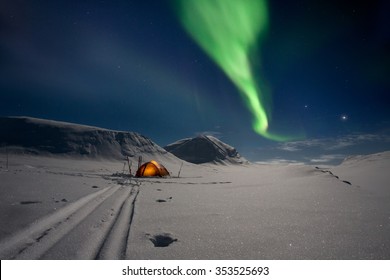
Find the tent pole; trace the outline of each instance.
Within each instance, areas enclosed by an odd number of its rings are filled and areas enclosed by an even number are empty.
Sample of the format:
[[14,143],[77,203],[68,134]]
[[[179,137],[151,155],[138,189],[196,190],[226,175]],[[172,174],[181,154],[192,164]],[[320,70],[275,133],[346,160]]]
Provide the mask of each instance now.
[[8,148],[6,144],[5,148],[6,150],[6,168],[8,171],[9,161],[8,152]]
[[138,161],[138,168],[137,171],[139,169],[142,163],[142,156],[139,156]]
[[131,173],[131,164],[129,160],[129,157],[128,156],[126,157],[129,169],[129,173],[131,177],[132,174]]
[[181,171],[183,164],[183,163],[182,161],[178,174],[178,179],[180,176]]

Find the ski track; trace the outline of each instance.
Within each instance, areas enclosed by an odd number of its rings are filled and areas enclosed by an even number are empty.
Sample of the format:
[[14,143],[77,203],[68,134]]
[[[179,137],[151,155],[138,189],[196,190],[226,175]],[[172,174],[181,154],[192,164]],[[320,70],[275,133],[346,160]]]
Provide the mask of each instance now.
[[0,259],[123,259],[126,255],[127,241],[133,216],[135,202],[140,189],[140,184],[136,181],[108,187],[94,193],[87,195],[72,203],[41,219],[10,238],[0,243]]

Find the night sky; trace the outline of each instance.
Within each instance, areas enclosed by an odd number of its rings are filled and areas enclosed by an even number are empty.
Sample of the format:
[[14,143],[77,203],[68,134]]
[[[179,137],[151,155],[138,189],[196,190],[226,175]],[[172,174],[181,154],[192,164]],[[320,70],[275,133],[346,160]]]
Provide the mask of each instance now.
[[347,155],[378,152],[390,149],[390,1],[367,1],[311,0],[293,1],[269,0],[269,28],[253,61],[255,70],[273,97],[272,123],[283,135],[303,130],[306,138],[282,143],[264,139],[252,130],[252,119],[235,86],[220,69],[186,32],[175,14],[175,1],[152,0],[132,1],[50,1],[0,0],[0,116],[27,116],[79,123],[113,129],[139,132],[162,146],[182,138],[208,133],[237,148],[240,153],[250,160],[303,161],[311,163],[330,163],[341,159]]

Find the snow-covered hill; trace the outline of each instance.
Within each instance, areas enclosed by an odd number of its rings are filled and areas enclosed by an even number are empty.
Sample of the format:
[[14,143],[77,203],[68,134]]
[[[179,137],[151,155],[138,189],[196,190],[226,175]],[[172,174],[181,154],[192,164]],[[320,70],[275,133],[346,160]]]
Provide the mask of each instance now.
[[80,156],[96,158],[114,158],[119,159],[125,156],[134,157],[141,155],[147,158],[167,158],[171,159],[175,157],[146,137],[134,132],[115,131],[101,128],[69,123],[26,117],[2,117],[0,120],[0,145],[9,147],[10,150],[43,155],[48,154],[74,156]]
[[348,157],[338,166],[330,168],[331,172],[332,172],[343,180],[349,182],[353,185],[358,186],[359,188],[371,193],[379,193],[383,198],[390,199],[389,169],[390,167],[390,151],[385,152],[367,155],[352,156]]
[[180,158],[186,161],[197,164],[206,163],[227,163],[240,164],[248,162],[246,159],[240,156],[236,149],[214,137],[205,135],[201,135],[194,138],[188,138],[177,141],[164,147],[168,151]]

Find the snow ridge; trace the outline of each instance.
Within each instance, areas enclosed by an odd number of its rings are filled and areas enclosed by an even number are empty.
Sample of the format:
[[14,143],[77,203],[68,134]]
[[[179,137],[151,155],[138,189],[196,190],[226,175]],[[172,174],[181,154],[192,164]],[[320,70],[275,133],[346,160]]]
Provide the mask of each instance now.
[[96,127],[46,120],[27,117],[2,117],[0,120],[0,142],[3,146],[6,145],[14,150],[24,153],[61,155],[80,156],[96,158],[113,158],[118,159],[127,156],[132,157],[143,154],[158,155],[166,157],[174,157],[168,154],[165,150],[146,137],[134,132],[115,131]]

